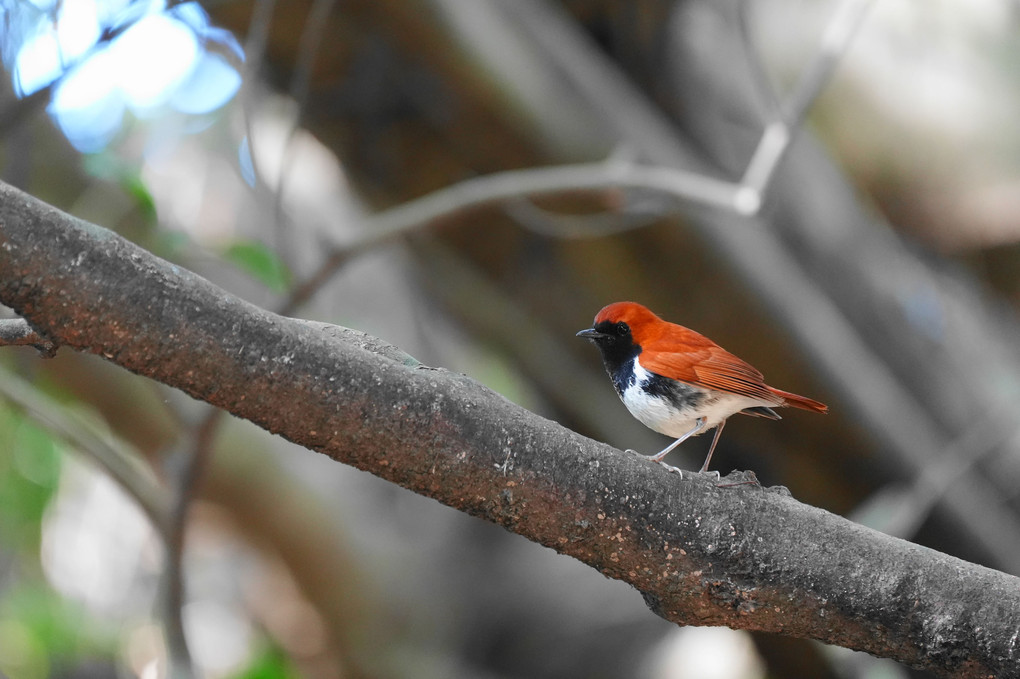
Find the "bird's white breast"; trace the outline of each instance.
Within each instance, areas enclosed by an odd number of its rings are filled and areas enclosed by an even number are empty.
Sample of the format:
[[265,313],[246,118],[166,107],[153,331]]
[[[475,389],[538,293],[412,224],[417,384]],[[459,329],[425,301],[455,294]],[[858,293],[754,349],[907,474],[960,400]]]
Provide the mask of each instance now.
[[633,416],[645,425],[659,433],[678,438],[693,429],[698,418],[706,418],[706,424],[701,433],[713,428],[732,415],[748,407],[767,405],[760,400],[699,387],[682,382],[674,383],[678,389],[689,393],[690,398],[674,402],[663,396],[650,393],[646,388],[653,375],[634,360],[634,380],[620,394],[622,401]]

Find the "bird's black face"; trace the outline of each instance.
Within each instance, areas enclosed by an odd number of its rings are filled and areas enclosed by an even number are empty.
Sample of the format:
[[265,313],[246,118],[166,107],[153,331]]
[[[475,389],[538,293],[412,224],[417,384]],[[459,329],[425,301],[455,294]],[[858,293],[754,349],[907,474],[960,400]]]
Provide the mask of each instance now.
[[589,339],[598,346],[602,355],[607,371],[612,375],[631,362],[641,351],[641,347],[634,342],[631,330],[627,323],[622,321],[613,322],[607,320],[597,323],[591,328],[578,332],[577,336]]
[[631,331],[627,323],[622,321],[614,322],[606,320],[596,324],[592,327],[578,332],[576,336],[589,339],[601,347],[617,344],[621,342],[628,343],[632,340]]

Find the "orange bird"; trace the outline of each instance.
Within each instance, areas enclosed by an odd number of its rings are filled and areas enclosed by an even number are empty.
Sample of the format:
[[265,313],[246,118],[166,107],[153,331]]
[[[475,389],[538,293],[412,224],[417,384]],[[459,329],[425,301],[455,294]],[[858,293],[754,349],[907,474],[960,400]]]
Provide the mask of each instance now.
[[678,469],[662,462],[666,455],[689,437],[716,429],[710,449],[700,472],[706,472],[727,417],[739,413],[777,420],[781,418],[772,408],[790,406],[821,413],[828,412],[827,406],[817,401],[768,386],[757,369],[697,332],[663,320],[642,305],[632,302],[617,302],[604,307],[596,316],[592,327],[578,332],[577,336],[589,339],[600,349],[604,364],[617,392],[630,413],[654,431],[676,438],[674,442],[649,459],[679,473]]

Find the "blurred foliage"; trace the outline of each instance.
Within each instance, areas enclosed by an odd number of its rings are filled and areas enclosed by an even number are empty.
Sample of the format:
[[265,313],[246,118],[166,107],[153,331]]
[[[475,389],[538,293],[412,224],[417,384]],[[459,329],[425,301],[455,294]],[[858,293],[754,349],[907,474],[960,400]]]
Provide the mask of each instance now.
[[18,575],[6,578],[6,586],[0,589],[0,671],[15,679],[31,679],[58,676],[93,658],[111,658],[116,648],[116,636],[102,632],[103,625],[89,616],[83,608],[52,589],[43,578],[40,561],[43,520],[59,486],[63,446],[46,431],[14,409],[6,407],[0,401],[0,546],[5,573]]
[[284,653],[278,648],[270,647],[255,655],[252,660],[250,665],[240,672],[234,675],[231,679],[299,679],[300,675],[296,671]]
[[117,186],[132,200],[143,223],[152,228],[158,227],[158,219],[156,203],[141,175],[138,164],[127,162],[111,152],[99,152],[83,156],[83,165],[86,172],[95,177]]
[[85,612],[82,608],[40,582],[29,579],[17,587],[7,589],[0,600],[0,669],[13,679],[40,679],[66,674],[78,667],[100,659],[110,659],[116,652],[116,635],[103,632],[104,626]]
[[33,553],[40,547],[40,527],[47,506],[57,489],[60,476],[61,456],[59,445],[48,432],[12,409],[0,407],[0,538],[7,548]]
[[51,675],[53,661],[70,653],[76,644],[74,629],[78,623],[63,609],[67,604],[39,583],[39,550],[41,542],[41,526],[46,507],[56,491],[60,467],[60,456],[56,443],[47,432],[9,408],[0,406],[0,536],[10,567],[27,576],[17,579],[13,587],[5,588],[0,599],[0,669],[14,677],[45,677]]
[[263,243],[252,240],[235,240],[221,252],[224,260],[233,264],[276,293],[284,293],[289,289],[292,276],[287,266],[275,252]]

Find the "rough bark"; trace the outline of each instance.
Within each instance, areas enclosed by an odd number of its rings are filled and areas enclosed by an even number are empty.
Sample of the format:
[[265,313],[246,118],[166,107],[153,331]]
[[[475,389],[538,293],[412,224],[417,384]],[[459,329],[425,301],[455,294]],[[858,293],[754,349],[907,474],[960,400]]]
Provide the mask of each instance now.
[[293,441],[513,531],[635,586],[656,614],[682,625],[721,625],[811,638],[893,659],[949,677],[1010,677],[1020,664],[1020,580],[856,525],[833,514],[796,502],[783,488],[716,487],[713,477],[689,474],[683,478],[572,432],[519,407],[464,376],[421,366],[395,349],[382,347],[363,336],[275,315],[230,295],[202,278],[154,256],[102,228],[70,217],[12,188],[0,184],[0,300],[23,316],[37,331],[61,345],[97,354],[127,369],[175,387]]

